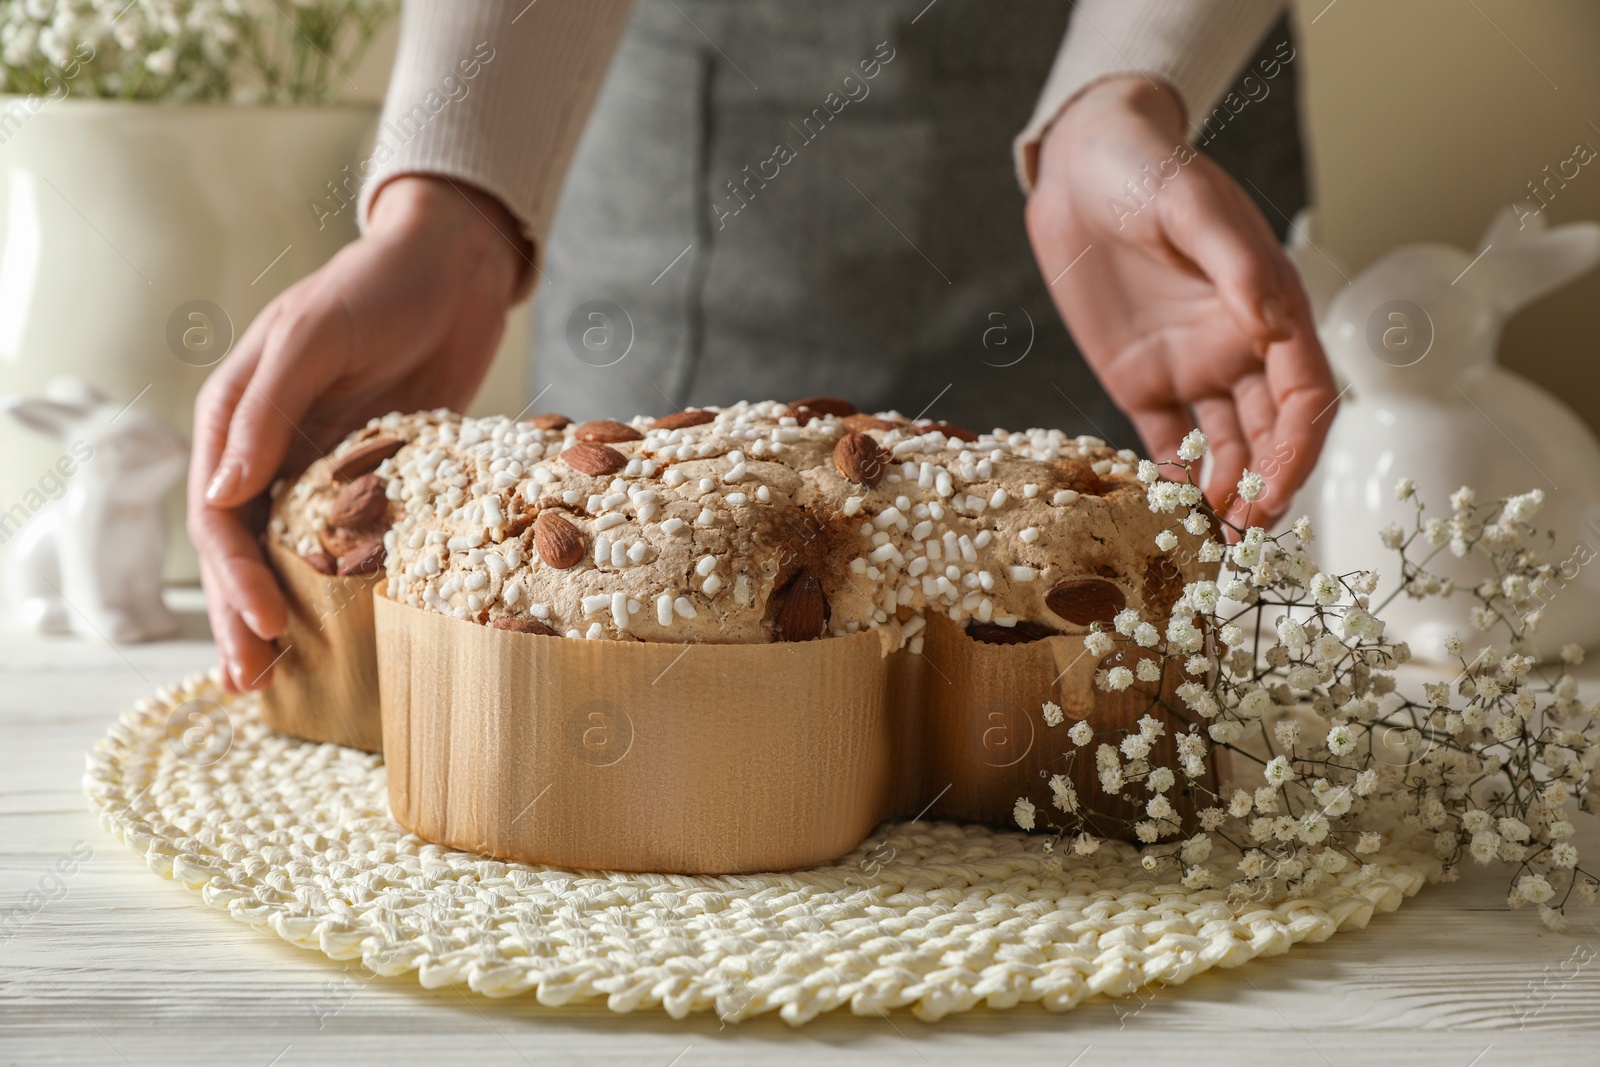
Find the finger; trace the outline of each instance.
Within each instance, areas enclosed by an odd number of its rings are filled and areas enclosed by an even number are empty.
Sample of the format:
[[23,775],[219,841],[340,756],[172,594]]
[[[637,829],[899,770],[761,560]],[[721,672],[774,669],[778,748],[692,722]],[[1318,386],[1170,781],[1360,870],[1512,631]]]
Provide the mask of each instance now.
[[1282,444],[1276,446],[1277,476],[1270,481],[1262,503],[1268,512],[1279,517],[1288,508],[1293,494],[1301,488],[1314,468],[1337,409],[1339,395],[1332,374],[1314,333],[1298,332],[1294,337],[1269,348],[1265,380],[1276,413],[1271,437]]
[[234,507],[262,493],[279,473],[292,442],[306,442],[322,451],[300,426],[315,399],[326,389],[348,357],[352,333],[343,300],[335,296],[313,302],[309,308],[284,308],[265,333],[256,371],[242,387],[228,428],[225,447],[205,497],[212,507]]
[[243,692],[261,688],[270,678],[271,667],[278,654],[275,646],[252,632],[241,616],[221,593],[215,569],[202,565],[202,583],[206,590],[207,610],[222,669],[224,688],[230,692]]
[[191,519],[191,535],[202,558],[211,568],[214,581],[211,592],[223,599],[260,638],[269,640],[281,634],[286,625],[287,607],[275,576],[264,560],[254,531],[258,525],[249,522],[243,510],[207,508]]
[[1150,458],[1159,461],[1172,460],[1177,457],[1178,449],[1185,435],[1194,428],[1194,423],[1182,407],[1172,406],[1129,411],[1128,415],[1140,437]]
[[1250,462],[1251,452],[1232,399],[1227,397],[1212,397],[1194,403],[1195,416],[1206,436],[1212,465],[1206,488],[1207,499],[1220,516],[1235,521],[1237,516],[1230,514],[1238,503],[1236,488],[1240,477]]
[[1160,216],[1167,238],[1180,253],[1192,260],[1215,286],[1226,308],[1244,334],[1262,345],[1289,337],[1293,326],[1289,299],[1283,291],[1281,266],[1287,261],[1273,233],[1252,203],[1224,172],[1204,160],[1199,160],[1170,188],[1175,195],[1157,201],[1162,207]]

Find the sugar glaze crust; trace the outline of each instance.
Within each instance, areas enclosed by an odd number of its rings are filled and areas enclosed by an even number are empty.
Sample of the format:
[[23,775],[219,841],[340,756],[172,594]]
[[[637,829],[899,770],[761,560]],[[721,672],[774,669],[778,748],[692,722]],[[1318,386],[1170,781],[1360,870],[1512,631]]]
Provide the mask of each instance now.
[[[445,409],[407,414],[393,413],[375,419],[343,440],[293,481],[280,480],[271,487],[272,508],[266,536],[325,573],[336,573],[342,559],[350,566],[367,563],[363,576],[381,574],[383,537],[403,511],[387,490],[398,454],[427,427],[460,422],[460,416]],[[370,484],[389,495],[389,505],[354,526],[337,525],[341,501]]]
[[[1059,616],[1046,603],[1046,593],[1064,579],[1115,584],[1128,606],[1158,609],[1199,574],[1194,538],[1179,531],[1179,549],[1161,554],[1154,539],[1172,520],[1149,511],[1132,452],[1049,430],[972,434],[888,413],[869,416],[768,401],[627,422],[637,440],[609,425],[606,440],[562,420],[457,419],[443,415],[389,416],[360,433],[404,433],[408,443],[378,468],[390,502],[384,539],[389,596],[403,604],[493,626],[500,619],[535,619],[564,637],[677,642],[758,643],[802,635],[841,635],[890,624],[918,652],[926,614],[939,611],[960,624],[1082,634],[1088,625]],[[274,533],[304,556],[320,547],[339,484],[331,470],[348,442],[279,497]],[[558,567],[541,556],[534,526],[540,511],[554,512],[576,529],[585,549],[577,561]],[[881,451],[882,471],[841,473],[835,447],[851,433],[867,434]],[[822,587],[822,619],[795,621],[815,608],[813,597],[785,612],[787,598]],[[599,444],[621,456],[597,465],[591,450]],[[856,441],[850,456],[873,455]]]

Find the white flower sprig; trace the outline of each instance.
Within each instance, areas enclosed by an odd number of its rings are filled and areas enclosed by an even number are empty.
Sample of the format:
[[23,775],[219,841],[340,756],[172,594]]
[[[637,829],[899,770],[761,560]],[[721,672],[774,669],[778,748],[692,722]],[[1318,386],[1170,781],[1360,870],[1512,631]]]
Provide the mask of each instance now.
[[268,103],[323,103],[332,98],[336,78],[358,61],[376,33],[398,8],[398,0],[0,0],[0,91],[58,97],[65,92],[86,97],[173,102],[211,102],[235,100]]
[[[1102,662],[1095,684],[1106,691],[1136,690],[1149,698],[1149,713],[1115,735],[1098,734],[1084,721],[1068,726],[1069,762],[1092,759],[1100,795],[1080,797],[1066,774],[1048,778],[1049,798],[1018,798],[1015,821],[1055,832],[1047,846],[1089,855],[1106,833],[1129,834],[1146,845],[1144,866],[1178,865],[1184,885],[1265,899],[1307,889],[1355,864],[1367,871],[1395,820],[1412,832],[1430,835],[1440,878],[1450,879],[1463,861],[1511,865],[1510,905],[1536,905],[1545,924],[1560,930],[1570,901],[1593,902],[1600,883],[1581,863],[1566,809],[1593,810],[1592,779],[1600,754],[1599,706],[1582,707],[1567,666],[1581,662],[1581,649],[1565,648],[1560,664],[1538,663],[1527,652],[1545,601],[1559,586],[1559,570],[1542,559],[1551,542],[1530,525],[1543,499],[1540,491],[1481,503],[1468,488],[1452,495],[1449,519],[1429,518],[1419,500],[1411,530],[1391,526],[1379,537],[1401,556],[1397,592],[1376,604],[1377,572],[1322,573],[1307,551],[1315,532],[1304,517],[1281,535],[1226,519],[1205,504],[1192,467],[1205,453],[1205,437],[1194,431],[1184,440],[1178,461],[1139,465],[1153,512],[1178,516],[1156,543],[1161,552],[1175,551],[1178,526],[1192,534],[1231,533],[1200,543],[1198,560],[1225,563],[1219,579],[1189,582],[1165,619],[1147,619],[1131,608],[1085,637],[1087,652]],[[1403,693],[1394,672],[1411,658],[1406,644],[1386,641],[1382,609],[1400,593],[1420,597],[1463,592],[1426,568],[1445,550],[1482,559],[1490,576],[1473,589],[1475,627],[1499,638],[1471,655],[1459,636],[1448,643],[1460,671]],[[1261,496],[1261,476],[1247,471],[1237,489],[1247,505]],[[1236,781],[1219,785],[1217,752],[1228,752]],[[1402,479],[1395,495],[1415,501],[1414,484]],[[1176,469],[1178,480],[1162,480],[1162,468]],[[1172,724],[1171,744],[1157,744]]]

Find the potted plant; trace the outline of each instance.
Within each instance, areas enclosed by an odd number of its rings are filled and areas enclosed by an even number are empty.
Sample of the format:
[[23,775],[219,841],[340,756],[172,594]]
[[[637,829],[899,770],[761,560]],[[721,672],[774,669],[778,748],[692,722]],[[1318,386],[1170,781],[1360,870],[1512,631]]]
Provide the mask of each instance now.
[[[0,0],[0,324],[0,396],[39,393],[54,376],[72,372],[122,402],[137,402],[186,433],[195,393],[206,374],[273,294],[320,265],[355,234],[355,182],[376,116],[376,104],[337,102],[358,59],[399,6],[394,0]],[[0,515],[29,493],[58,457],[49,447],[1,424]],[[170,578],[194,578],[192,553],[182,543],[167,565]],[[0,547],[17,532],[0,524]]]

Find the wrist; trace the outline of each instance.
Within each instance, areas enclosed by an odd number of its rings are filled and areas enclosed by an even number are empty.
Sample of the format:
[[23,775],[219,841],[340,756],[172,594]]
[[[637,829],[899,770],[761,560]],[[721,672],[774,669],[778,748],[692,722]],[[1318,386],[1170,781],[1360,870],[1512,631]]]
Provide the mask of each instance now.
[[443,244],[470,262],[490,261],[498,265],[502,262],[514,289],[530,268],[533,256],[533,244],[524,237],[518,220],[499,199],[470,184],[434,175],[403,175],[384,184],[373,197],[368,210],[367,236],[386,240],[437,247]]
[[1088,127],[1110,118],[1126,119],[1131,117],[1141,119],[1166,136],[1178,140],[1185,140],[1186,106],[1176,91],[1167,85],[1137,74],[1119,74],[1103,78],[1090,84],[1067,103],[1054,124],[1052,130]]

